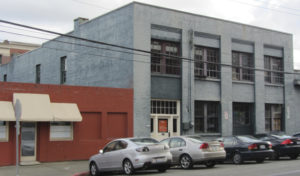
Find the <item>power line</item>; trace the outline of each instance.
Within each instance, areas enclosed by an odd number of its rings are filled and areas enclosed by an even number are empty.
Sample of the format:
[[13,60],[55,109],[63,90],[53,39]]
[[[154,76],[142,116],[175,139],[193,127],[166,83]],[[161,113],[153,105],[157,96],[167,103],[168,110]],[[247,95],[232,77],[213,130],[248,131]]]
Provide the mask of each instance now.
[[[193,59],[186,58],[172,55],[168,55],[163,53],[158,53],[144,50],[126,47],[118,45],[112,44],[107,43],[93,40],[88,39],[60,33],[42,29],[37,28],[25,25],[15,23],[2,20],[0,20],[0,22],[13,25],[20,26],[26,28],[28,28],[40,31],[47,32],[58,35],[75,39],[77,39],[93,43],[109,46],[116,47],[124,49],[130,50],[147,53],[150,54],[154,54],[167,57],[171,57],[173,59],[180,59],[184,61],[189,61],[198,62]],[[290,74],[300,74],[300,73],[288,72],[281,71],[265,70],[267,69],[248,67],[234,66],[230,64],[218,63],[213,62],[201,61],[201,63],[205,63],[218,65],[239,68],[243,68],[252,70],[263,71],[269,71],[281,73]],[[21,35],[26,36],[23,34],[12,33],[14,34]],[[11,33],[13,32],[2,31],[1,32]],[[129,54],[139,54],[137,53],[126,53]],[[108,49],[106,48],[100,48],[103,49]],[[43,38],[38,37],[38,38],[43,39]],[[56,41],[58,40],[54,39],[52,40],[56,40]],[[146,56],[149,57],[149,55]],[[45,39],[48,40],[50,39]],[[76,43],[71,43],[74,44]]]

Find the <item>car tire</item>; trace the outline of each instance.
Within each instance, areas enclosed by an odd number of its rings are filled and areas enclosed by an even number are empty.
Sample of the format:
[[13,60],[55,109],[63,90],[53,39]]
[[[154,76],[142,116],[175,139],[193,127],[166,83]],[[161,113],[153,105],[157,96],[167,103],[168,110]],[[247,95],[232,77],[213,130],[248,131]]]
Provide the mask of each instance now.
[[273,160],[279,160],[279,154],[276,152],[275,152],[271,155],[270,159]]
[[126,175],[132,175],[134,172],[134,168],[130,160],[127,159],[123,161],[123,170]]
[[290,159],[294,160],[298,158],[299,154],[296,154],[288,156],[290,157]]
[[168,168],[169,167],[163,166],[158,168],[158,172],[163,173],[164,171],[165,173]]
[[257,158],[256,163],[263,163],[265,159],[258,159]]
[[214,161],[209,161],[205,163],[205,166],[208,168],[213,168],[216,164],[216,162]]
[[243,163],[243,159],[240,153],[235,153],[233,156],[232,160],[234,164],[242,164]]
[[97,166],[95,162],[91,162],[90,165],[90,175],[93,176],[99,176],[100,174],[100,173]]
[[180,163],[181,168],[186,169],[190,169],[194,166],[193,165],[192,159],[189,155],[185,154],[181,156],[179,161]]

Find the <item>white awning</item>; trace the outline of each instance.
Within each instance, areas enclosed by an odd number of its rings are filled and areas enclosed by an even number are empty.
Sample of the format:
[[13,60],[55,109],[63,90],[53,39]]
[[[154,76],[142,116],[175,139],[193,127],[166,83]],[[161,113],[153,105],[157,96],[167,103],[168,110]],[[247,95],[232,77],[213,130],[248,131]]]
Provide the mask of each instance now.
[[47,94],[41,94],[21,93],[14,93],[13,96],[13,103],[15,108],[16,114],[20,114],[20,121],[53,121],[53,116],[49,95]]
[[12,102],[6,101],[0,101],[0,121],[13,121],[17,120],[15,119],[15,115],[13,106]]
[[65,122],[72,121],[82,121],[82,117],[78,108],[77,104],[69,103],[51,103],[52,109],[54,116],[54,117],[52,121],[67,121]]

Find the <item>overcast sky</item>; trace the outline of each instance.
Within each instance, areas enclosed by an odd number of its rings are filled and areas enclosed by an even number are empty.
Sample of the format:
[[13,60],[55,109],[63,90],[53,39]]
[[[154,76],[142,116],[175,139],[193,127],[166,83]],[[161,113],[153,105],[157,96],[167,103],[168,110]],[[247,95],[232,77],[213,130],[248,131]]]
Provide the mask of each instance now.
[[[294,58],[295,68],[300,69],[300,0],[137,0],[137,1],[169,8],[218,18],[257,26],[293,34],[294,50]],[[73,19],[80,17],[85,17],[91,19],[101,15],[133,1],[129,0],[7,0],[1,2],[0,13],[0,19],[16,22],[59,32],[65,33],[73,30]],[[6,27],[7,25],[0,23],[0,41],[5,40],[39,43],[45,42],[45,40],[41,40],[14,35],[1,32],[6,31],[14,32],[46,38],[52,38],[55,36],[47,34],[35,33],[22,30],[22,31]]]

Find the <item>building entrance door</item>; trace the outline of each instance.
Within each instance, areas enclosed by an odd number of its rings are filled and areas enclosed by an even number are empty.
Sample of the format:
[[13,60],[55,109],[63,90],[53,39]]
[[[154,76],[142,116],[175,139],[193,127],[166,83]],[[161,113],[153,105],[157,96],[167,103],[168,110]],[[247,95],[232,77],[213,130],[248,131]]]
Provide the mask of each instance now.
[[27,162],[35,162],[36,160],[36,123],[34,122],[22,122],[21,125],[21,154],[20,161],[21,159],[21,164],[23,164]]
[[180,106],[179,101],[158,100],[152,100],[151,103],[151,137],[152,137],[160,141],[161,140],[170,137],[175,136],[179,136],[180,134]]

